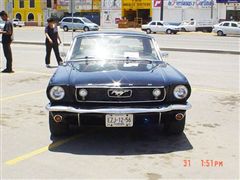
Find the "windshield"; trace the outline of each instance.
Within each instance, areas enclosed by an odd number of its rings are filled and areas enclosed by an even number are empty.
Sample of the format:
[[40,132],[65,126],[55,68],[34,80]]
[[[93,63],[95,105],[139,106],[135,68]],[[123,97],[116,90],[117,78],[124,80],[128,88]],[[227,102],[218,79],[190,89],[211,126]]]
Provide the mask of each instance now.
[[78,37],[74,42],[71,50],[69,56],[68,60],[75,61],[79,61],[80,59],[95,60],[112,59],[121,60],[138,60],[159,61],[158,51],[155,49],[154,44],[151,38],[139,36],[114,35],[95,35],[97,36],[92,36]]
[[83,21],[86,23],[92,23],[89,19],[85,18],[82,18],[82,22]]

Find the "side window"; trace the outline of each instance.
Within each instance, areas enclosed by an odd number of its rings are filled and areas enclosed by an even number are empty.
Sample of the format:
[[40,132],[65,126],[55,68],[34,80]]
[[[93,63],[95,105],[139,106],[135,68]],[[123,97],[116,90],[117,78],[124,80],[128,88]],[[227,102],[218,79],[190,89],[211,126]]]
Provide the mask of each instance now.
[[149,25],[156,25],[156,22],[153,22]]
[[67,18],[62,21],[64,22],[71,22],[71,19],[69,18]]
[[163,26],[164,25],[160,22],[157,22],[158,27],[159,26]]
[[73,22],[76,23],[84,23],[79,19],[74,19]]
[[224,23],[223,26],[229,26],[230,23]]
[[231,26],[234,27],[238,27],[237,24],[233,23],[231,23]]

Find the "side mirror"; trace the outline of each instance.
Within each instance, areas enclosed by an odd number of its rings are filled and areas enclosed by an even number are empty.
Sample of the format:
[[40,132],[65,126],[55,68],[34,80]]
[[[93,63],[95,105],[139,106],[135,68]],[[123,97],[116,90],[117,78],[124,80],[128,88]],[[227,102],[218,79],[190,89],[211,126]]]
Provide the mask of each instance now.
[[162,57],[162,58],[166,58],[170,55],[166,52],[160,52],[160,53]]

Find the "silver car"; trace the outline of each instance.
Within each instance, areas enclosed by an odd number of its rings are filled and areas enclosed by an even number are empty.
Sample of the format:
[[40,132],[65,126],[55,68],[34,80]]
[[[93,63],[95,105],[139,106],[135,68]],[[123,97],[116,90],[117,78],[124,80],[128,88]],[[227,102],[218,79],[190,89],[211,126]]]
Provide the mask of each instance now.
[[97,31],[99,30],[99,26],[96,24],[92,22],[88,19],[84,17],[64,17],[60,22],[60,28],[62,28],[66,33],[69,30],[73,30],[73,31],[77,30],[90,31]]
[[217,33],[218,36],[231,35],[240,35],[240,24],[239,22],[231,21],[225,21],[220,23],[216,25],[214,25],[214,27],[213,32]]

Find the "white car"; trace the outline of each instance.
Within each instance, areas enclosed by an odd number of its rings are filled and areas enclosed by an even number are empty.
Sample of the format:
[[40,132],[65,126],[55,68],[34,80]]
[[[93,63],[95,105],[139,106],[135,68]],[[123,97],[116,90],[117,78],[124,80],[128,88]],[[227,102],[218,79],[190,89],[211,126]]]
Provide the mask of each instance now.
[[141,28],[143,31],[147,31],[145,32],[149,34],[151,33],[164,32],[167,34],[176,34],[180,29],[176,26],[170,25],[162,21],[152,21],[145,25],[142,25]]
[[20,19],[13,19],[12,22],[14,27],[20,27],[25,26],[25,23],[24,22],[19,20]]
[[220,23],[216,25],[214,25],[214,27],[213,32],[217,33],[218,36],[231,35],[240,35],[240,22],[230,21],[225,21]]

